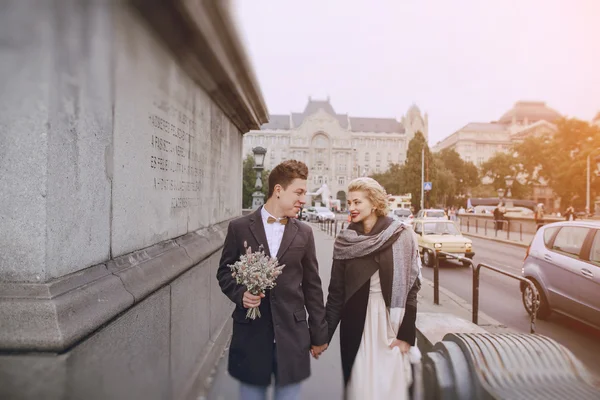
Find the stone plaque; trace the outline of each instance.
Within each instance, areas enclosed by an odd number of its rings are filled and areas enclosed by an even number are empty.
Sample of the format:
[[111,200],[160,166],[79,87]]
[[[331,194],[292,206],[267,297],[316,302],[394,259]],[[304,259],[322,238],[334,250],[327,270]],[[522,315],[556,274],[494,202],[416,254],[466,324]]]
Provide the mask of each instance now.
[[205,227],[241,214],[241,163],[242,137],[238,130],[204,92],[182,71],[171,57],[152,36],[129,28],[126,35],[119,35],[115,101],[114,160],[112,227],[112,256],[118,256]]

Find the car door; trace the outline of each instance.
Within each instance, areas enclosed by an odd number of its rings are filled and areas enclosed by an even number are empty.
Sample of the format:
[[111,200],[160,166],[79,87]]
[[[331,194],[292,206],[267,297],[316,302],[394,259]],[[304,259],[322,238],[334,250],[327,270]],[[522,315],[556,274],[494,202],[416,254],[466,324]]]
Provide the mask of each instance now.
[[549,295],[549,300],[552,308],[574,316],[581,315],[582,309],[577,291],[577,284],[580,280],[581,272],[581,255],[584,243],[587,237],[590,232],[589,228],[577,226],[562,226],[556,236],[553,242],[550,250],[544,249],[543,257],[546,264],[544,273],[545,281]]
[[593,229],[590,248],[588,252],[584,245],[583,261],[579,265],[580,269],[576,284],[577,291],[579,300],[582,306],[582,318],[595,326],[600,327],[600,230]]
[[419,248],[420,253],[422,254],[423,241],[422,230],[422,223],[418,222],[420,223],[416,223],[414,227],[414,231],[417,235]]

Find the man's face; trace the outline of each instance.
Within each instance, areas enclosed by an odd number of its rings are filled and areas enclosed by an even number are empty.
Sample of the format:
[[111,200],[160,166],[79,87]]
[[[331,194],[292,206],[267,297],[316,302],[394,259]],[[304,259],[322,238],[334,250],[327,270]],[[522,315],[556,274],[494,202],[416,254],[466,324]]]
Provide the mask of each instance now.
[[[275,201],[277,202],[278,206],[283,212],[286,217],[295,217],[305,203],[306,201],[307,181],[302,179],[296,178],[292,182],[286,189],[278,185],[275,192]],[[280,198],[276,198],[278,194]]]

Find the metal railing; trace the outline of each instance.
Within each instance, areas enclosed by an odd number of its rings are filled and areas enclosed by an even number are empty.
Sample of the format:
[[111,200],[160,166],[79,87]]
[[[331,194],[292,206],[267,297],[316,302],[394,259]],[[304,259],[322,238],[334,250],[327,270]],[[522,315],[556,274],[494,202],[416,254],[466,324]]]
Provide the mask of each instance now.
[[333,221],[329,220],[318,220],[316,222],[320,229],[330,235],[330,236],[337,237],[338,232],[345,228],[346,222],[342,221],[341,223],[337,220]]
[[426,251],[433,253],[434,267],[434,304],[439,305],[439,255],[443,255],[448,259],[455,259],[463,263],[468,263],[471,267],[473,275],[472,284],[472,323],[478,324],[480,281],[480,271],[482,267],[517,280],[524,284],[526,284],[530,287],[532,309],[530,315],[530,333],[535,333],[535,323],[540,300],[538,291],[534,283],[530,280],[506,271],[500,268],[483,263],[475,264],[471,259],[440,251],[439,252],[428,249]]
[[[485,219],[483,226],[484,236],[488,236],[488,223],[494,231],[494,237],[498,238],[499,232],[506,232],[506,240],[511,240],[511,232],[513,235],[513,241],[514,239],[514,234],[518,233],[519,237],[519,241],[523,241],[523,223],[518,221],[508,220],[491,220]],[[471,233],[471,218],[463,216],[460,223],[461,231],[463,226],[466,226],[463,222],[466,218],[466,223],[467,233]],[[474,228],[476,234],[479,234],[480,228],[480,219],[476,218],[472,218],[475,220]],[[518,232],[516,230],[512,233],[511,227],[515,226],[517,223],[519,227]],[[497,227],[500,226],[500,229]]]

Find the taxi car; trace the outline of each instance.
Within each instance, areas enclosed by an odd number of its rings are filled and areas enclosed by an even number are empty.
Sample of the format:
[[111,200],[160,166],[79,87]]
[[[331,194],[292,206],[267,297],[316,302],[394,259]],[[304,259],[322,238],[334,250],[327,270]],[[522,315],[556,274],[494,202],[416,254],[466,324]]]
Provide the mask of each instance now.
[[[432,219],[420,219],[414,221],[413,226],[414,230],[418,237],[418,243],[419,249],[424,265],[428,267],[433,267],[433,252],[446,252],[458,256],[472,259],[475,254],[473,250],[472,241],[462,235],[456,223],[450,220]],[[438,253],[439,259],[444,259],[447,257]],[[470,266],[469,262],[463,262],[463,266]]]

